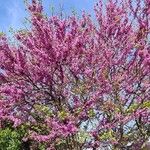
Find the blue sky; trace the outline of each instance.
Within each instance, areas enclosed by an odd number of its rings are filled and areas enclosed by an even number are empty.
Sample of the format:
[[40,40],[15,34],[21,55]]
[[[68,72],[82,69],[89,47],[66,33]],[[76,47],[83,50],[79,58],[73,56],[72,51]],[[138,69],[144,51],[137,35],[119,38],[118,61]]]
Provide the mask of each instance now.
[[[0,0],[0,31],[3,32],[1,31],[8,33],[8,32],[10,28],[11,27],[15,29],[19,29],[23,27],[23,22],[25,17],[27,17],[27,13],[25,10],[24,0]],[[81,14],[81,10],[84,10],[90,13],[93,13],[93,7],[97,0],[43,0],[43,4],[45,12],[49,14],[50,14],[50,8],[53,6],[55,8],[55,12],[58,12],[60,5],[62,5],[64,9],[64,11],[66,15],[70,14],[71,10],[76,10],[76,11],[79,15]]]

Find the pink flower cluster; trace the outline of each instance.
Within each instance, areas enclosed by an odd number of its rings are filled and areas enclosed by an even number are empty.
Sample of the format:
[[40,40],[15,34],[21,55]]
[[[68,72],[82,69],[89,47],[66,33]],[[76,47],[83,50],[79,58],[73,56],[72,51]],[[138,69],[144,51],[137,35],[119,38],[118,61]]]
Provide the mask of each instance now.
[[[23,124],[27,129],[28,137],[32,140],[39,143],[46,143],[47,148],[52,146],[56,148],[57,139],[63,139],[69,147],[68,139],[73,143],[72,147],[78,146],[82,149],[87,146],[92,147],[109,146],[120,149],[128,149],[128,142],[133,143],[130,148],[135,149],[137,141],[143,142],[147,140],[149,128],[150,88],[150,10],[149,1],[136,0],[133,5],[131,0],[124,1],[122,0],[108,0],[106,4],[104,0],[100,0],[94,7],[95,13],[95,17],[94,22],[90,15],[84,12],[80,18],[73,15],[66,18],[61,19],[57,16],[45,17],[42,4],[37,0],[32,0],[32,3],[27,5],[29,13],[30,27],[28,30],[20,30],[16,32],[14,36],[18,44],[11,44],[6,35],[0,35],[0,70],[0,108],[0,120],[4,121],[8,121],[12,122],[14,128],[18,128]],[[81,130],[86,133],[87,137],[82,137],[80,133]],[[92,132],[96,134],[89,134]]]

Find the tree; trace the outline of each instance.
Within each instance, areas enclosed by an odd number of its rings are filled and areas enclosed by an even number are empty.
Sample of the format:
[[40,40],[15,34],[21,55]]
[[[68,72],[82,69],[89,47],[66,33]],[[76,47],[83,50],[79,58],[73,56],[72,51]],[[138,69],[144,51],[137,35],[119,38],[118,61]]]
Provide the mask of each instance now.
[[64,19],[56,16],[46,17],[44,16],[42,4],[38,1],[32,0],[32,3],[27,5],[30,15],[29,19],[31,24],[30,29],[17,31],[14,35],[17,44],[11,44],[4,33],[0,37],[0,67],[3,71],[0,75],[0,109],[1,127],[4,131],[8,127],[8,123],[12,123],[11,127],[16,131],[22,128],[25,130],[21,143],[23,144],[28,143],[31,149],[81,150],[90,148],[94,150],[103,149],[125,150],[130,149],[134,150],[142,149],[149,138],[150,134],[150,109],[150,36],[150,0],[138,0],[134,1],[128,0],[108,0],[106,4],[101,0],[94,7],[96,19],[92,20],[90,15],[85,13],[79,19],[74,15]]

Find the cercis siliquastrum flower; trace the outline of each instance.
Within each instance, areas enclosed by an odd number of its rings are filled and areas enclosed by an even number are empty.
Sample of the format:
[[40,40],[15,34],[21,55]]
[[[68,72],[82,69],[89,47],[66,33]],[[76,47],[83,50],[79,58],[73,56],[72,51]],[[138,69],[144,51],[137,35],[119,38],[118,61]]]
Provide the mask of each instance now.
[[9,121],[13,124],[13,128],[18,128],[23,125],[27,131],[24,139],[32,141],[31,144],[37,141],[37,144],[44,143],[45,148],[54,149],[70,149],[81,150],[88,148],[98,149],[104,147],[110,149],[141,149],[148,140],[150,132],[150,117],[150,40],[150,2],[141,0],[133,1],[129,0],[123,1],[108,0],[107,3],[101,0],[94,6],[95,14],[95,18],[93,21],[90,15],[84,12],[80,18],[73,15],[66,18],[61,19],[57,16],[45,17],[44,14],[42,4],[36,0],[32,0],[32,4],[27,4],[29,12],[30,28],[27,30],[19,30],[14,36],[18,44],[10,44],[6,36],[1,33],[0,42],[0,55],[1,59],[0,64],[1,71],[0,76],[0,112],[1,128],[5,128],[6,124],[3,122]]

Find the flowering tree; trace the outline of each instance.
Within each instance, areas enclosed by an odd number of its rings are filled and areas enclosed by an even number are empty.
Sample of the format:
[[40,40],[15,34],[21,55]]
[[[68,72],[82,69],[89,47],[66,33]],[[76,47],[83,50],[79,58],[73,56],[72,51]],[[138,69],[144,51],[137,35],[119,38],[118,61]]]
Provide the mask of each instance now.
[[[44,16],[42,5],[39,1],[33,0],[31,4],[27,4],[30,15],[29,19],[31,24],[30,29],[17,31],[14,35],[17,43],[11,44],[5,35],[1,33],[0,40],[0,55],[1,59],[0,64],[1,71],[0,76],[0,123],[1,131],[10,128],[15,131],[22,131],[19,137],[23,149],[72,150],[82,150],[90,148],[94,150],[103,149],[125,150],[130,149],[134,150],[142,149],[149,138],[150,134],[150,75],[150,0],[108,0],[106,4],[101,0],[96,4],[94,8],[96,16],[96,20],[92,20],[89,14],[83,13],[81,19],[73,15],[63,20],[56,16],[48,17]],[[0,150],[5,148],[0,145]]]

